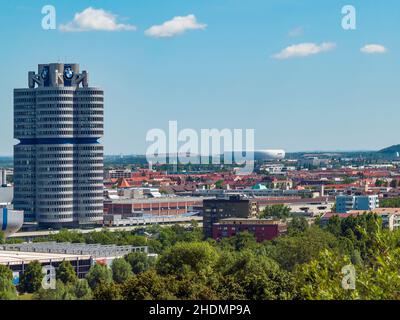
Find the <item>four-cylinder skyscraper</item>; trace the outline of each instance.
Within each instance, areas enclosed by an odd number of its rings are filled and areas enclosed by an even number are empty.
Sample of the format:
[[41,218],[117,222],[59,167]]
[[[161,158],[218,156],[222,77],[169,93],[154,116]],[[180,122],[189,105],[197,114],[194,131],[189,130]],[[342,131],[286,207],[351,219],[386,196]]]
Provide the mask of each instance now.
[[89,74],[85,71],[80,73],[78,64],[51,63],[53,64],[39,64],[38,73],[28,72],[28,88],[14,90],[14,137],[20,141],[14,148],[14,208],[25,212],[25,222],[38,222],[40,226],[55,228],[99,225],[102,221],[103,209],[103,147],[98,141],[103,135],[103,116],[104,94],[101,89],[88,86]]

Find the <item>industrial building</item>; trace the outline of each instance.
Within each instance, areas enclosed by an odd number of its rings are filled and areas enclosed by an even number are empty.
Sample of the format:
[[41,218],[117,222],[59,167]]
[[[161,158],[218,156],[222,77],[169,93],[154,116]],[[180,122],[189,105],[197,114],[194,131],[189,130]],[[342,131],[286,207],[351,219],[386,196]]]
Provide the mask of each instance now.
[[180,215],[188,213],[201,211],[202,207],[203,199],[198,197],[165,197],[161,198],[134,199],[130,198],[126,199],[108,200],[104,200],[104,210],[105,214],[120,215],[124,218],[128,217],[141,215],[166,216]]
[[101,225],[103,212],[103,146],[97,141],[103,136],[103,112],[104,94],[101,89],[89,86],[89,74],[85,71],[80,73],[78,64],[51,63],[38,65],[38,72],[28,72],[28,88],[14,89],[14,138],[20,141],[14,148],[14,208],[24,212],[26,222],[38,222],[39,226],[54,228]]
[[132,252],[141,252],[145,253],[149,256],[155,256],[149,252],[147,246],[138,247],[132,246],[101,245],[95,244],[81,244],[44,242],[41,243],[5,244],[0,246],[0,264],[8,266],[13,272],[16,284],[21,274],[23,274],[28,264],[33,261],[37,261],[44,266],[49,265],[57,268],[61,262],[68,261],[72,264],[79,278],[84,278],[92,265],[97,263],[110,266],[114,259],[123,257]]

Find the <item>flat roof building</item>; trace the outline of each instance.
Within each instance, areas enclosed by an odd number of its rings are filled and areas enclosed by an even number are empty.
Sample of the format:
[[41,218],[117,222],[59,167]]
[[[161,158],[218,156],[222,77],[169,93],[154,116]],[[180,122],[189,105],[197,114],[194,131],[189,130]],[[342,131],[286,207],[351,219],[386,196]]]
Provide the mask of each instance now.
[[211,238],[213,235],[213,224],[218,222],[219,220],[229,218],[246,218],[255,217],[258,213],[258,208],[257,201],[250,199],[244,199],[239,196],[231,196],[227,199],[209,199],[203,201],[203,230],[205,238]]
[[254,235],[257,242],[261,242],[274,239],[275,238],[286,233],[287,231],[287,224],[283,222],[265,219],[245,219],[230,218],[226,219],[222,219],[217,223],[213,223],[213,240],[221,240],[222,238],[235,236],[238,233],[246,231]]

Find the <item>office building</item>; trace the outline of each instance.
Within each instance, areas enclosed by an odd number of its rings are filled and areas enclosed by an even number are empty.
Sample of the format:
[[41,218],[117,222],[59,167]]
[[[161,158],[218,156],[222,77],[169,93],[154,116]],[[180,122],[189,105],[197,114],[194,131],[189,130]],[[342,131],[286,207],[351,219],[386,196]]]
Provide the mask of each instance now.
[[341,195],[336,197],[336,213],[345,213],[351,210],[359,210],[370,211],[375,209],[379,207],[379,199],[377,195],[354,196],[354,195]]
[[275,238],[286,233],[287,231],[287,224],[283,222],[264,219],[247,219],[230,218],[226,219],[223,219],[218,222],[213,224],[213,240],[221,240],[222,238],[235,236],[237,234],[243,232],[248,232],[254,235],[257,242],[261,242],[274,239]]
[[97,142],[103,136],[103,90],[93,87],[89,87],[87,71],[80,73],[78,64],[51,63],[38,65],[38,73],[28,72],[28,88],[14,90],[14,137],[20,141],[14,148],[14,209],[25,211],[25,222],[38,222],[39,226],[55,228],[98,225],[102,222],[103,206],[103,146]]
[[203,199],[198,197],[167,197],[163,198],[133,199],[104,200],[104,212],[110,215],[120,215],[124,218],[135,216],[171,216],[180,215],[193,212],[201,212]]
[[240,196],[235,195],[230,197],[227,199],[209,199],[203,201],[203,231],[206,238],[211,238],[213,234],[213,224],[219,222],[219,220],[229,218],[248,218],[255,217],[258,213],[258,206],[255,200],[241,198]]

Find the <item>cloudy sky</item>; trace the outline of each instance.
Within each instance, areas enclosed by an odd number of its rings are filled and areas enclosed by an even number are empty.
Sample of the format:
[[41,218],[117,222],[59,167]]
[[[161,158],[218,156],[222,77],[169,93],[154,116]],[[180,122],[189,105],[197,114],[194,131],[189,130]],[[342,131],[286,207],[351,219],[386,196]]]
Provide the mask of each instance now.
[[[341,9],[346,3],[342,1],[292,0],[201,0],[175,0],[65,1],[17,0],[1,2],[0,38],[2,43],[0,53],[2,74],[0,81],[0,155],[11,155],[13,143],[13,88],[27,86],[27,72],[37,68],[37,64],[61,61],[81,63],[81,69],[89,70],[91,85],[104,87],[106,95],[106,133],[103,140],[107,154],[122,154],[144,153],[149,144],[145,140],[147,132],[153,128],[167,129],[169,120],[177,120],[179,128],[255,129],[256,148],[283,148],[288,151],[311,150],[370,150],[400,143],[400,62],[400,5],[397,0],[377,1],[369,0],[351,1],[356,10],[356,30],[343,30]],[[50,2],[56,8],[57,30],[43,30],[41,9]]]

